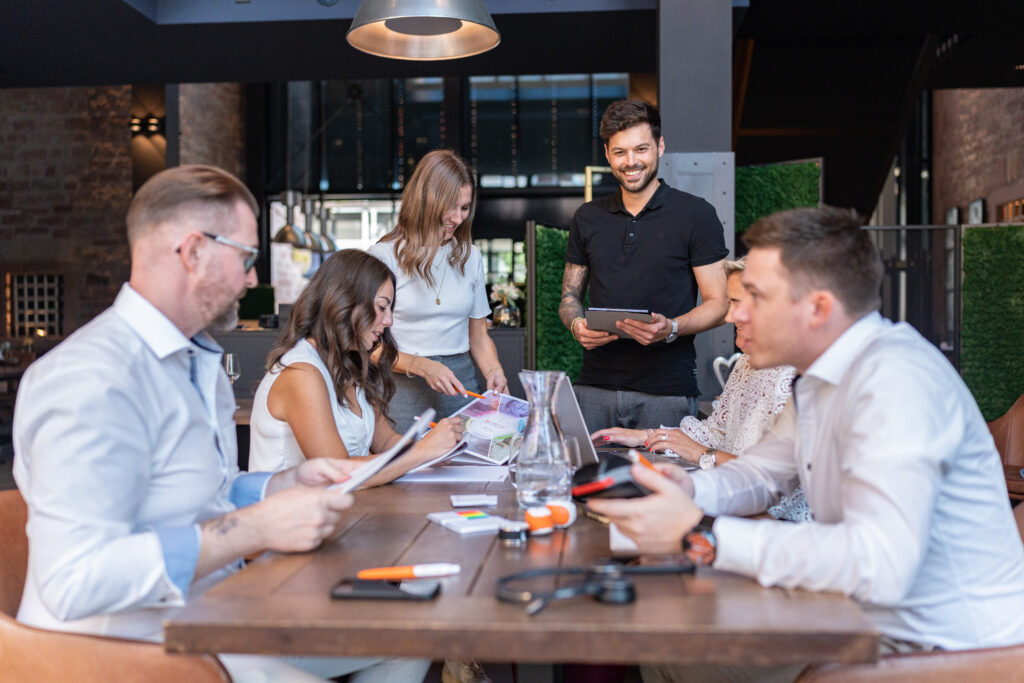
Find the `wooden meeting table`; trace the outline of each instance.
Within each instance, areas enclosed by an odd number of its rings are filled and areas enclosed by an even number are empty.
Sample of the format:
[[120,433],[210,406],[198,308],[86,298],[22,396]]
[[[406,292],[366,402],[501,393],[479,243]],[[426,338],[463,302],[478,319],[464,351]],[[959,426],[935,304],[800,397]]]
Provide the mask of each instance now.
[[[635,576],[637,599],[628,605],[605,605],[586,597],[553,602],[533,617],[526,614],[522,605],[499,602],[494,595],[498,577],[529,568],[582,566],[609,555],[607,527],[583,515],[570,529],[530,540],[523,548],[506,547],[492,534],[461,536],[427,520],[426,513],[451,510],[450,493],[496,493],[500,504],[489,512],[522,519],[509,484],[417,484],[394,484],[357,493],[340,538],[314,552],[294,555],[266,554],[174,614],[165,623],[166,650],[179,653],[251,653],[282,655],[395,656],[440,659],[469,658],[485,662],[695,663],[778,664],[805,662],[875,662],[879,635],[855,602],[841,595],[761,587],[751,579],[702,567],[692,574]],[[434,601],[332,600],[327,594],[334,583],[364,567],[453,561],[462,565],[462,574],[442,579],[442,594]]]

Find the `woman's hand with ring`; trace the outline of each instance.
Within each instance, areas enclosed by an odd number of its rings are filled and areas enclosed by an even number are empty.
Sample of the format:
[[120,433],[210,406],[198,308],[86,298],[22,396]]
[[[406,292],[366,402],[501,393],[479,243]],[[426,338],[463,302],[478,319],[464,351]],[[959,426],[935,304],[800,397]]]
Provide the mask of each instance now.
[[684,460],[695,464],[706,448],[688,436],[679,429],[660,429],[654,431],[652,438],[646,445],[651,452],[658,452],[670,450]]

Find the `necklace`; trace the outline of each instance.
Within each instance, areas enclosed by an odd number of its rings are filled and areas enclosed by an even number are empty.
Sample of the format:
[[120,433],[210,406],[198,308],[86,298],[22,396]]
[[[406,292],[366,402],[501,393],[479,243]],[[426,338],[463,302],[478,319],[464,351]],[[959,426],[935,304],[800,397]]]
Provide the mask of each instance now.
[[[440,283],[437,288],[431,287],[435,294],[435,304],[440,306],[441,302],[439,295],[440,292],[443,287],[444,280],[448,270],[448,259],[444,257],[442,262],[445,266]],[[433,270],[437,270],[441,267],[439,265],[433,266]]]

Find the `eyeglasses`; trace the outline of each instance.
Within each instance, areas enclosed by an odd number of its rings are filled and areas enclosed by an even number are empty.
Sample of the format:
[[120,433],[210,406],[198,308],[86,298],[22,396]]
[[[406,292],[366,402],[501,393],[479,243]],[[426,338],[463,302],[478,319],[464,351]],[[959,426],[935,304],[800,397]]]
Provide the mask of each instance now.
[[252,247],[232,240],[222,236],[206,232],[202,232],[203,235],[210,239],[222,244],[233,247],[249,254],[244,261],[245,270],[248,271],[254,267],[255,263],[259,256],[260,252],[258,248]]
[[[253,247],[243,244],[222,236],[203,231],[201,234],[214,241],[240,250],[248,254],[244,261],[245,272],[247,272],[254,267],[255,263],[259,256],[260,252],[258,248]],[[181,248],[177,247],[176,253],[180,253]]]

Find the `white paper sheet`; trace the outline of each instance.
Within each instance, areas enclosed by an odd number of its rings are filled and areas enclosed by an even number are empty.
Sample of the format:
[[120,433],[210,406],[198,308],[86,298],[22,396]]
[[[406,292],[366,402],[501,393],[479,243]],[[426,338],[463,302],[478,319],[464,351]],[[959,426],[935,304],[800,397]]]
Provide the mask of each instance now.
[[456,466],[452,465],[435,467],[408,473],[395,481],[406,483],[440,483],[463,482],[500,482],[505,481],[508,475],[508,468],[504,466],[478,466],[470,465]]

